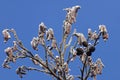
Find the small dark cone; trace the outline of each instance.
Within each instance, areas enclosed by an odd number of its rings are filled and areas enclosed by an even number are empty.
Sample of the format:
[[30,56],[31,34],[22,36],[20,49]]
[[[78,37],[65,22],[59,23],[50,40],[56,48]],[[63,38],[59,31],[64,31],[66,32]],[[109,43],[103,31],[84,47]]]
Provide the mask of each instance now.
[[82,48],[78,48],[76,49],[77,53],[78,56],[83,54],[84,52]]
[[88,43],[89,42],[85,41],[83,42],[82,43],[82,44],[84,47],[88,47]]
[[86,56],[91,56],[92,54],[93,53],[89,51],[85,53],[88,55]]
[[95,51],[95,47],[94,46],[90,46],[89,50],[90,52],[94,52]]

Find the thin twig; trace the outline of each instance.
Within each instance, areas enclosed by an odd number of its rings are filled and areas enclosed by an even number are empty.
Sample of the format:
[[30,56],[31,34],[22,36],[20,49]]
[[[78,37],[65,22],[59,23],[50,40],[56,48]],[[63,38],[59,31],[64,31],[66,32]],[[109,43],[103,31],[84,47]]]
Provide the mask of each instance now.
[[98,35],[98,37],[95,41],[93,45],[96,46],[99,39],[101,35],[101,32],[99,32]]
[[[32,58],[34,60],[38,61],[42,66],[50,71],[51,75],[52,75],[58,79],[61,80],[63,80],[55,74],[50,68],[47,67],[49,66],[47,66],[40,61],[33,57],[35,56],[31,53],[33,52],[31,52],[23,46],[22,42],[20,41],[17,35],[15,30],[13,29],[10,31],[13,32],[15,38],[19,47],[26,51],[29,55],[30,53],[30,56],[26,56]],[[46,51],[46,46],[45,49]]]
[[86,61],[87,63],[88,56],[86,56],[85,59],[85,61],[82,68],[81,73],[81,80],[84,80],[84,72],[86,65]]
[[43,63],[37,59],[33,57],[29,56],[31,58],[34,60],[35,60],[41,64],[44,68],[48,69],[51,75],[52,75],[56,78],[60,80],[63,80],[61,78],[57,76],[54,72]]
[[36,68],[30,67],[26,68],[29,70],[34,70],[39,72],[43,72],[49,74],[51,74],[49,72],[45,70],[41,70]]
[[84,80],[87,80],[88,76],[89,78],[90,70],[90,66],[89,69]]
[[47,67],[50,67],[48,65],[48,61],[47,50],[45,45],[43,45],[45,52],[45,59]]
[[26,53],[29,53],[32,57],[33,55],[29,50],[24,47],[22,43],[19,39],[15,30],[13,28],[11,31],[14,35],[15,38],[17,42],[17,45],[23,49],[24,50],[28,52]]
[[[70,57],[71,56],[71,52],[69,51],[67,62],[68,64],[69,62],[73,57],[74,56]],[[78,42],[77,40],[74,44],[73,49],[76,48]]]

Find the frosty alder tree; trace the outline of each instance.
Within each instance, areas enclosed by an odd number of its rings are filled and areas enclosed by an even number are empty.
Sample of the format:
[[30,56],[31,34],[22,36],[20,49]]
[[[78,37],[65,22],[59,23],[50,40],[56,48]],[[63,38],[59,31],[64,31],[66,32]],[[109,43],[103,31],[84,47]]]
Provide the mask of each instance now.
[[[41,54],[45,54],[45,59],[43,59],[37,54],[33,53],[24,46],[22,42],[18,37],[15,30],[13,29],[5,29],[2,31],[4,38],[4,42],[6,43],[11,38],[11,34],[15,35],[14,36],[13,46],[5,49],[5,52],[7,56],[5,60],[4,61],[2,66],[9,69],[11,68],[9,65],[11,62],[14,63],[19,59],[29,58],[34,64],[35,65],[40,67],[41,68],[28,67],[24,65],[19,67],[16,69],[16,73],[22,78],[27,72],[28,71],[33,70],[44,73],[49,74],[53,79],[54,80],[74,80],[78,78],[80,80],[88,80],[88,78],[93,78],[93,80],[94,80],[98,79],[95,77],[100,74],[102,74],[102,70],[104,66],[100,58],[97,59],[96,62],[93,62],[92,58],[92,54],[95,50],[96,46],[97,45],[100,38],[104,38],[103,39],[105,42],[108,38],[108,35],[107,30],[105,25],[99,25],[99,29],[97,33],[97,31],[92,32],[92,30],[90,29],[88,29],[88,36],[86,39],[83,33],[77,32],[76,28],[72,33],[71,30],[72,24],[76,22],[76,19],[77,13],[80,8],[80,6],[72,6],[74,7],[63,9],[67,12],[66,17],[63,23],[63,35],[62,40],[59,45],[54,35],[54,32],[52,28],[47,28],[43,22],[40,23],[38,32],[38,36],[33,38],[31,42],[31,46],[32,46],[34,50],[39,51],[38,46],[42,46],[44,49],[45,51],[46,52]],[[80,70],[81,74],[79,74],[76,76],[73,75],[75,74],[70,74],[69,64],[72,60],[73,63],[75,58],[79,58],[80,62],[81,62],[82,66],[80,66]],[[57,50],[56,51],[57,56],[54,55],[53,50]],[[72,42],[75,37],[77,38],[76,42]],[[47,44],[48,41],[51,44]],[[67,58],[64,57],[67,55]],[[68,50],[69,52],[65,51]]]

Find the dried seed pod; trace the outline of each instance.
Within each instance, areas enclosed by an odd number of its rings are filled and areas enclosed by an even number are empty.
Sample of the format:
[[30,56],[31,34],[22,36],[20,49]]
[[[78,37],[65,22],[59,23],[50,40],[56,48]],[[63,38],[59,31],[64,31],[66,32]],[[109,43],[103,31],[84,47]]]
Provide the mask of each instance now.
[[104,65],[101,59],[99,57],[96,62],[96,64],[101,64],[104,68]]
[[98,67],[96,63],[93,63],[91,67],[91,71],[90,71],[91,73],[91,77],[95,77],[97,75],[97,71]]
[[39,35],[41,33],[45,33],[45,32],[47,28],[42,21],[39,25]]
[[88,32],[88,37],[91,38],[92,34],[93,34],[91,29],[89,27]]
[[32,42],[31,40],[31,45],[34,50],[38,50],[37,45],[38,47],[39,41],[38,43],[38,38],[33,37]]
[[102,37],[105,42],[108,38],[108,35],[106,26],[104,25],[99,25],[99,29],[102,34]]
[[75,22],[76,22],[76,17],[78,10],[79,8],[80,10],[80,6],[74,6],[71,8],[69,8],[63,9],[67,11],[66,20],[71,24]]
[[4,64],[2,65],[4,69],[5,68],[11,69],[11,68],[8,64]]
[[9,58],[7,57],[4,61],[2,65],[4,69],[5,68],[11,69],[11,67],[9,65]]
[[99,30],[101,33],[106,32],[107,32],[106,26],[104,25],[99,25]]
[[68,65],[65,61],[64,66],[64,70],[67,74],[69,70]]
[[54,33],[52,28],[49,28],[47,32],[46,30],[47,41],[48,39],[48,41],[53,39],[54,37]]
[[13,54],[13,49],[10,47],[9,47],[5,49],[5,52],[9,58],[9,60],[14,62],[15,61],[14,57],[15,58]]
[[88,56],[88,64],[91,66],[93,64],[92,59],[92,57],[90,56]]
[[9,31],[8,33],[9,30],[8,29],[4,29],[2,32],[2,33],[4,37],[4,42],[6,43],[11,37]]
[[97,73],[100,74],[102,74],[102,70],[104,67],[104,65],[100,58],[98,58],[96,62],[96,63],[98,67]]
[[73,19],[73,22],[76,22],[76,18],[78,10],[79,8],[80,10],[80,6],[76,5],[78,6],[73,6],[71,10],[71,14],[72,18],[70,19]]
[[78,33],[74,32],[73,36],[74,34],[78,39],[78,44],[83,45],[85,47],[89,46],[88,45],[88,43],[83,33]]
[[77,53],[78,56],[83,54],[84,52],[85,51],[81,48],[78,48],[76,49]]
[[43,45],[45,45],[45,42],[44,37],[40,37],[38,40],[38,44],[39,43]]
[[85,38],[84,34],[81,33],[80,38],[81,36],[81,40],[82,44],[83,42],[87,42],[86,38]]
[[52,39],[51,47],[54,48],[58,47],[57,46],[56,40],[54,39]]
[[23,78],[23,75],[26,75],[26,71],[22,66],[16,69],[16,74],[19,75],[20,78]]
[[105,42],[107,40],[109,36],[108,33],[104,32],[103,34],[102,32],[102,37]]
[[64,22],[64,32],[65,34],[69,34],[71,30],[71,24],[69,22],[65,21]]

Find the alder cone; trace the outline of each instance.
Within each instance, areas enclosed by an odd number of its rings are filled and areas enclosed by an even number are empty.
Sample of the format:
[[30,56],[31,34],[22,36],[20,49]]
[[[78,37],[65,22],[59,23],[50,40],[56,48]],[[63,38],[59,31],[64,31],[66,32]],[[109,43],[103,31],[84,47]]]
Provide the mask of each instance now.
[[84,52],[82,48],[78,48],[76,49],[77,53],[78,56],[83,54]]
[[94,46],[90,46],[89,50],[90,52],[94,52],[95,51],[95,47]]
[[85,53],[88,55],[86,56],[91,56],[92,54],[93,53],[89,51]]

